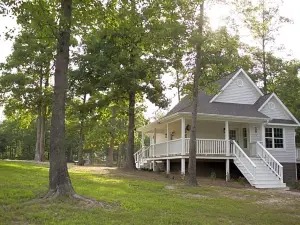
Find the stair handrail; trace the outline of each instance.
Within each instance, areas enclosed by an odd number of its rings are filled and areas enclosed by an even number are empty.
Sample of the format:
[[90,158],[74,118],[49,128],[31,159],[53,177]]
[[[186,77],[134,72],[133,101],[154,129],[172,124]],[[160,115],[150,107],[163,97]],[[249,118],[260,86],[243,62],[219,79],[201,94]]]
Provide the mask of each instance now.
[[[256,166],[255,164],[241,148],[236,142],[235,140],[232,140],[233,146],[234,146],[232,152],[233,150],[233,154],[237,159],[245,168],[252,177],[254,180],[256,176]],[[246,161],[250,166],[251,167],[245,165],[245,163],[241,160],[241,156],[246,159]]]
[[134,154],[135,163],[140,163],[144,158],[148,158],[144,156],[143,157],[143,153],[149,150],[150,148],[150,146],[144,146],[136,152]]
[[142,151],[144,147],[143,147],[136,152],[134,154],[135,163],[137,163],[139,160],[139,156]]
[[[256,152],[257,156],[259,156],[265,163],[278,177],[281,181],[283,184],[283,167],[271,154],[260,142],[256,142],[256,146],[257,146],[260,148],[256,148]],[[259,149],[263,150],[260,153]]]

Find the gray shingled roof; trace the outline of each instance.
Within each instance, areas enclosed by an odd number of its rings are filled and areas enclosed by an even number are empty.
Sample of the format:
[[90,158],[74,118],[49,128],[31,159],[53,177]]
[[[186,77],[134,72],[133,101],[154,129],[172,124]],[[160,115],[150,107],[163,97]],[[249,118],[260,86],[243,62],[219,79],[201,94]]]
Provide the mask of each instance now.
[[[215,95],[209,95],[202,91],[199,91],[198,98],[198,110],[197,108],[198,113],[217,115],[232,116],[250,117],[257,118],[264,118],[268,119],[269,117],[258,111],[258,110],[270,96],[273,93],[270,93],[260,97],[253,105],[245,104],[238,104],[228,103],[214,102],[210,103],[210,101]],[[192,111],[192,102],[190,96],[186,96],[173,108],[167,113],[166,117],[176,113],[186,112],[191,113]],[[230,74],[215,82],[220,86],[220,90],[238,71],[236,71]],[[273,119],[268,122],[272,123],[291,124],[296,124],[296,122],[292,120],[277,119]]]
[[273,123],[284,124],[298,124],[296,122],[292,120],[278,119],[273,119],[269,121],[269,123]]
[[[226,103],[216,102],[210,103],[209,101],[212,99],[213,95],[208,95],[202,91],[199,91],[198,100],[198,113],[211,114],[223,115],[234,116],[253,117],[258,118],[268,118],[267,116],[257,111],[257,109],[253,106],[255,105],[241,104]],[[166,116],[169,116],[176,113],[181,112],[192,112],[192,104],[191,99],[187,96],[172,109]]]
[[222,77],[222,78],[215,82],[220,86],[220,89],[222,89],[229,80],[240,70],[237,70],[227,75]]
[[270,96],[272,93],[268,93],[270,94],[267,94],[263,96],[260,97],[254,104],[255,108],[258,109],[261,107]]

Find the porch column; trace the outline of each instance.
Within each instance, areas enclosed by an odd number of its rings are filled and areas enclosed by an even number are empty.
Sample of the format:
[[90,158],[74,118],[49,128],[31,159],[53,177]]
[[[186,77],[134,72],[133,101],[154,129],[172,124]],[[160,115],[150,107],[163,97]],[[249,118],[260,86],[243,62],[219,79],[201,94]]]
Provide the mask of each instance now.
[[[153,142],[153,158],[155,155],[156,141],[156,128],[154,128]],[[153,167],[154,167],[154,166],[153,165]]]
[[185,118],[182,118],[181,121],[181,131],[182,145],[182,155],[186,154],[185,153]]
[[144,148],[144,140],[145,136],[144,138],[144,132],[142,132],[142,141],[141,145],[142,143],[142,148]]
[[169,156],[169,127],[167,122],[167,156]]
[[264,147],[265,147],[265,126],[263,122],[261,125],[261,142]]
[[181,175],[185,175],[185,158],[182,158],[181,161]]
[[166,162],[166,174],[170,174],[170,159],[167,159]]
[[230,179],[230,160],[228,159],[226,159],[226,181],[229,181]]
[[230,149],[229,134],[229,122],[227,121],[225,121],[225,132],[226,148],[226,156],[230,156]]
[[153,159],[152,163],[153,165],[152,164],[153,168],[154,173],[155,172],[157,168],[156,169],[157,165],[156,167],[156,163]]

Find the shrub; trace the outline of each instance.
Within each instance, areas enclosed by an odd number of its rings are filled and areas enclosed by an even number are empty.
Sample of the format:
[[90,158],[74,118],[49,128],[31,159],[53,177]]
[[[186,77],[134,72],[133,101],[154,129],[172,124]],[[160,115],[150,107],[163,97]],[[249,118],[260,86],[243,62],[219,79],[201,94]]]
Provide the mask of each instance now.
[[299,180],[297,181],[292,184],[292,188],[298,190],[300,190],[300,181]]
[[216,179],[216,173],[213,171],[212,170],[210,177],[213,181],[214,180]]

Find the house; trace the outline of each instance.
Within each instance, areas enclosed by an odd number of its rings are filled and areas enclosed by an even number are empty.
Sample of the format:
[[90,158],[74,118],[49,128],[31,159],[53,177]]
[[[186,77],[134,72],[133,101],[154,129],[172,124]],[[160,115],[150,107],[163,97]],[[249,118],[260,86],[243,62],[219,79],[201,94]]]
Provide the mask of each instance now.
[[[204,172],[208,169],[204,165],[219,164],[226,180],[230,179],[231,170],[236,170],[244,176],[253,187],[260,188],[274,188],[285,187],[287,183],[295,181],[296,177],[296,158],[295,129],[300,126],[297,120],[282,102],[275,93],[264,95],[243,69],[241,69],[217,81],[221,91],[217,94],[211,96],[199,90],[198,103],[197,128],[197,167]],[[189,97],[184,97],[164,118],[137,129],[142,133],[142,148],[134,154],[135,161],[137,168],[147,167],[155,171],[160,162],[164,164],[168,174],[173,166],[180,170],[182,175],[186,173],[189,154],[189,142],[191,119],[191,102]],[[150,136],[150,146],[144,146],[144,135]]]

